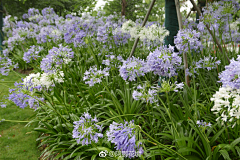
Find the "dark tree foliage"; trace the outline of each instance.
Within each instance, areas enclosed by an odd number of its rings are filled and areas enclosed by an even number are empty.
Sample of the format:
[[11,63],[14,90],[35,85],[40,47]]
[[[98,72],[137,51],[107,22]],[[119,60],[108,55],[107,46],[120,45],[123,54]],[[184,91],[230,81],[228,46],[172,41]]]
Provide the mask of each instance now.
[[56,13],[62,16],[64,16],[70,13],[74,12],[78,15],[84,11],[86,9],[88,9],[88,11],[92,10],[95,6],[96,2],[96,0],[26,0],[22,1],[16,0],[2,0],[3,5],[5,9],[8,13],[9,14],[13,16],[17,16],[19,18],[25,13],[27,13],[28,9],[31,8],[36,8],[41,10],[42,9],[49,6],[53,8]]
[[[145,3],[143,3],[143,0],[114,0],[110,1],[108,0],[104,0],[107,2],[103,8],[103,11],[105,11],[106,15],[109,15],[114,13],[115,12],[118,14],[126,15],[125,16],[126,18],[134,21],[139,18],[143,18],[146,14],[150,4],[151,0],[145,0]],[[164,1],[162,0],[156,0],[155,4],[151,12],[151,14],[149,17],[149,21],[158,21],[160,16],[161,17],[164,13],[160,9],[164,7]],[[124,14],[123,13],[123,3],[124,5],[125,7]],[[126,6],[124,3],[124,2],[126,2]]]

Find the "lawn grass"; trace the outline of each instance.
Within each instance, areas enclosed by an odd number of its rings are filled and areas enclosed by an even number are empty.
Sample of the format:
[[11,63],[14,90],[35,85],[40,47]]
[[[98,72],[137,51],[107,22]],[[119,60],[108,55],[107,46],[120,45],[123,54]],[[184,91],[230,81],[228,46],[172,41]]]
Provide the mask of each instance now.
[[[25,127],[26,123],[13,122],[3,121],[4,122],[0,122],[0,160],[6,160],[10,159],[19,160],[37,160],[40,154],[39,150],[37,148],[37,144],[36,139],[38,136],[38,134],[34,132],[32,134],[31,131],[34,127],[32,124],[30,127]],[[11,120],[24,121],[28,121],[30,117],[34,115],[34,111],[32,109],[28,108],[22,109],[10,103],[7,103],[7,107],[5,108],[1,108],[0,106],[0,119]],[[8,94],[9,87],[14,88],[14,83],[5,83],[3,84],[10,86],[8,87],[3,85],[1,85],[1,81],[19,81],[22,79],[16,74],[12,72],[7,76],[0,76],[0,101],[2,101]],[[25,75],[20,74],[24,77]]]

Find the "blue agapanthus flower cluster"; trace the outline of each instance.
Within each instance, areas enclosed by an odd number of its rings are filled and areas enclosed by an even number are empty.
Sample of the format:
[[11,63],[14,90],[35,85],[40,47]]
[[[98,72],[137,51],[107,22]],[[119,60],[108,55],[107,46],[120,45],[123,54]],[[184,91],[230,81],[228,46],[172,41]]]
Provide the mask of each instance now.
[[96,16],[91,16],[88,14],[81,16],[83,17],[72,16],[68,15],[66,18],[59,16],[54,12],[52,8],[44,8],[41,13],[38,9],[30,8],[27,14],[24,14],[23,17],[25,21],[14,19],[10,16],[6,16],[4,19],[4,25],[3,30],[5,34],[8,38],[3,43],[8,47],[8,51],[12,51],[27,40],[35,40],[40,44],[44,43],[61,42],[72,44],[76,47],[87,47],[85,37],[94,37],[98,41],[104,44],[110,48],[112,47],[109,42],[113,41],[117,46],[126,44],[130,38],[130,35],[122,32],[121,27],[125,19],[123,18],[116,20],[117,16],[116,15],[104,16],[99,14]]
[[44,16],[49,15],[56,14],[53,8],[49,7],[45,8],[42,10],[42,15]]
[[83,80],[87,82],[84,83],[89,84],[89,86],[94,86],[94,84],[99,83],[103,82],[102,81],[102,78],[105,76],[109,76],[109,68],[104,68],[102,71],[101,69],[99,70],[98,71],[97,66],[93,66],[88,70],[86,70],[86,72],[84,74]]
[[120,68],[121,66],[122,61],[123,63],[123,59],[121,55],[116,56],[112,54],[108,55],[105,55],[106,59],[102,61],[102,64],[104,64],[110,68],[114,68],[112,69],[116,68]]
[[7,105],[2,102],[0,102],[0,107],[2,108],[6,108]]
[[36,37],[38,43],[42,43],[51,42],[51,41],[56,42],[62,40],[63,34],[56,26],[52,26],[48,25],[49,26],[43,27],[41,28],[40,32]]
[[7,57],[1,57],[0,55],[0,74],[7,76],[10,70],[14,69],[12,68],[17,68],[18,66],[18,64],[14,64],[11,59],[10,59]]
[[35,96],[31,96],[27,94],[26,93],[28,89],[23,83],[19,83],[15,82],[14,86],[15,84],[16,89],[10,89],[9,91],[10,93],[8,99],[9,100],[16,104],[16,106],[19,106],[20,108],[24,108],[28,106],[31,108],[36,109],[40,106],[39,101],[43,101],[44,99],[45,98],[40,98]]
[[12,29],[16,27],[16,24],[13,22],[12,21],[11,17],[13,16],[9,15],[5,17],[4,16],[3,22],[4,20],[4,25],[3,30],[4,34],[8,37],[13,36],[12,33]]
[[[215,2],[203,8],[203,16],[199,18],[205,22],[203,23],[212,24],[214,28],[211,28],[217,30],[219,29],[218,27],[225,23],[225,24],[231,21],[233,17],[232,15],[234,15],[240,8],[240,6],[238,2],[234,0],[223,0],[221,1]],[[215,25],[217,26],[214,26]]]
[[188,28],[193,30],[193,29],[197,27],[197,23],[196,22],[192,20],[186,19],[183,23],[184,28]]
[[89,113],[86,113],[84,112],[83,116],[81,116],[79,121],[73,121],[74,127],[72,134],[73,133],[72,137],[76,140],[78,144],[87,145],[92,143],[93,142],[97,143],[99,138],[103,138],[103,134],[101,133],[103,128],[103,127],[95,123],[99,122],[98,121],[96,115],[93,119]]
[[151,87],[150,85],[144,84],[142,87],[141,85],[137,86],[137,89],[139,90],[134,90],[132,95],[133,97],[133,99],[137,100],[141,100],[146,102],[155,103],[157,101],[155,96],[157,95],[157,91],[155,87]]
[[[207,6],[203,8],[203,16],[200,17],[201,22],[198,24],[198,28],[202,33],[209,34],[206,32],[208,32],[204,24],[208,24],[210,26],[210,30],[212,30],[216,36],[222,37],[220,38],[226,42],[233,41],[235,41],[236,43],[240,42],[240,37],[239,39],[240,33],[238,32],[232,31],[229,26],[231,22],[233,19],[233,15],[239,11],[240,7],[239,3],[237,1],[233,0],[222,0],[220,1],[211,3]],[[212,40],[212,36],[209,36],[208,40]],[[231,34],[229,33],[232,32]]]
[[212,124],[209,122],[210,123],[205,122],[202,120],[200,121],[199,119],[196,124],[200,126],[198,127],[208,127],[206,126],[211,127]]
[[67,31],[68,32],[64,34],[64,39],[66,43],[73,43],[75,47],[80,47],[85,45],[85,38],[87,35],[87,33],[83,30],[80,28],[78,24],[75,24],[71,26]]
[[209,71],[216,68],[216,66],[220,64],[222,62],[219,60],[217,60],[217,57],[213,57],[209,56],[210,57],[204,57],[204,59],[201,58],[197,63],[196,61],[196,67],[199,68],[207,69]]
[[42,60],[40,66],[43,71],[47,73],[49,72],[53,72],[57,70],[57,69],[62,67],[62,64],[67,64],[72,60],[70,59],[74,58],[74,53],[71,48],[68,48],[68,46],[65,47],[60,44],[59,43],[59,47],[53,47],[50,51],[49,49],[49,54],[44,58]]
[[[121,124],[114,122],[111,125],[110,123],[109,129],[106,133],[108,138],[108,141],[115,144],[115,147],[117,151],[121,151],[123,155],[125,153],[126,153],[125,157],[132,158],[133,158],[138,155],[142,155],[143,153],[144,152],[140,142],[138,142],[138,127],[135,125],[133,120],[129,122],[125,122],[124,124],[120,123]],[[133,154],[128,154],[131,153]]]
[[158,48],[154,51],[149,54],[147,58],[147,64],[149,67],[151,72],[152,70],[154,74],[161,76],[169,77],[176,76],[177,74],[177,69],[181,64],[182,60],[181,57],[178,56],[178,53],[174,52],[174,47],[171,46],[170,45],[168,49],[167,46],[163,46]]
[[39,46],[37,46],[33,45],[32,47],[31,45],[27,52],[24,53],[23,60],[27,62],[28,63],[29,63],[33,60],[35,60],[39,58],[40,57],[42,56],[39,56],[39,51],[40,53],[43,49],[43,47]]
[[33,8],[29,8],[28,11],[28,17],[32,17],[33,16],[41,14],[40,13],[38,9]]
[[182,29],[184,30],[179,30],[175,39],[174,38],[174,42],[176,46],[180,53],[184,52],[188,52],[194,50],[194,51],[198,51],[203,49],[203,46],[200,40],[200,38],[201,34],[195,30],[189,29]]
[[130,57],[132,58],[129,58],[125,61],[123,61],[123,65],[121,66],[119,70],[120,74],[120,75],[125,81],[127,80],[131,81],[135,81],[137,77],[142,76],[146,75],[144,74],[150,71],[149,70],[149,69],[145,62],[145,61],[135,57]]
[[219,75],[220,81],[217,81],[222,83],[223,87],[231,87],[233,89],[239,89],[240,87],[240,76],[239,78],[240,72],[240,57],[238,54],[238,57],[236,61],[233,58],[231,61],[229,65],[225,66],[225,70],[220,73]]
[[186,70],[187,74],[191,76],[195,73],[198,74],[200,74],[196,71],[199,69],[207,69],[209,71],[213,69],[216,69],[217,68],[217,64],[218,65],[222,62],[219,60],[217,60],[217,57],[213,57],[209,56],[210,57],[204,57],[202,60],[202,58],[198,61],[197,62],[193,61],[192,65]]

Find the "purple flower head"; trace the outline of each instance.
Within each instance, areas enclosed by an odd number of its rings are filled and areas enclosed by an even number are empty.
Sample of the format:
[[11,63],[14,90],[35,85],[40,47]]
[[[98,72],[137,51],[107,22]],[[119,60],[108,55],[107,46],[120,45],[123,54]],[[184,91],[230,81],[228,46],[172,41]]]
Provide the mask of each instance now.
[[60,44],[59,43],[59,47],[53,47],[50,51],[49,49],[49,54],[44,58],[43,58],[41,63],[40,66],[43,71],[47,73],[50,72],[55,72],[57,69],[62,67],[62,64],[68,64],[74,56],[74,53],[71,48],[68,48],[68,46],[65,47]]
[[201,127],[208,127],[206,126],[211,127],[212,124],[210,123],[211,122],[207,123],[202,120],[200,121],[199,119],[196,124],[198,124],[200,128]]
[[103,59],[102,64],[104,64],[110,68],[114,69],[119,68],[122,66],[120,65],[123,60],[122,56],[120,55],[116,56],[114,55],[104,55],[106,56],[106,60],[104,60]]
[[102,78],[105,76],[109,76],[109,68],[104,68],[102,71],[101,69],[99,70],[98,71],[97,66],[92,66],[94,67],[90,67],[90,69],[85,72],[84,75],[83,80],[87,82],[84,83],[89,84],[89,86],[94,86],[94,84],[99,83],[103,82],[102,81]]
[[24,13],[26,14],[23,14],[22,18],[25,19],[27,19],[29,17],[28,14]]
[[[233,15],[238,11],[240,7],[239,3],[234,0],[224,0],[220,1],[212,3],[206,7],[203,8],[203,16],[200,17],[201,21],[205,24],[207,24],[210,26],[210,30],[211,30],[216,34],[214,35],[220,37],[226,42],[228,42],[233,40],[236,41],[234,39],[230,38],[229,31],[229,25],[233,18]],[[200,26],[197,28],[201,28],[199,31],[204,32],[207,34],[205,28],[205,31]]]
[[134,158],[137,154],[139,155],[143,154],[142,144],[139,142],[138,141],[138,136],[139,132],[138,128],[134,123],[134,121],[126,122],[126,120],[124,124],[121,123],[119,124],[115,122],[114,121],[111,125],[110,123],[109,129],[106,133],[109,141],[115,145],[116,150],[120,151],[123,153],[138,153],[136,154],[126,154],[125,156],[129,158]]
[[17,68],[18,64],[14,64],[11,59],[10,59],[7,57],[1,57],[0,55],[0,74],[7,76],[10,70],[14,69],[12,68]]
[[205,26],[203,22],[199,22],[199,24],[197,26],[198,30],[201,32],[205,31],[206,27],[205,29]]
[[161,76],[169,77],[176,76],[177,74],[177,69],[180,65],[182,61],[181,57],[178,56],[178,53],[174,52],[174,48],[170,46],[168,49],[166,46],[165,46],[157,48],[155,51],[154,51],[149,54],[147,58],[147,64],[149,67],[151,72],[152,70],[154,74]]
[[71,19],[73,18],[73,15],[69,14],[68,14],[65,16],[67,20],[68,18]]
[[186,29],[182,29],[184,30],[179,30],[175,39],[174,38],[174,42],[176,46],[176,48],[181,52],[179,53],[185,52],[189,52],[189,50],[196,50],[194,51],[202,50],[203,48],[203,46],[200,40],[200,32],[195,31],[197,30]]
[[144,60],[139,59],[139,58],[132,57],[130,58],[129,58],[125,61],[123,61],[123,65],[121,66],[119,70],[120,71],[120,75],[126,82],[127,78],[129,81],[135,81],[137,77],[142,76],[146,75],[145,74],[145,73],[149,72],[149,68],[148,67],[144,61]]
[[6,108],[7,105],[5,104],[0,104],[1,108]]
[[228,86],[234,89],[239,89],[240,87],[240,76],[239,78],[240,72],[240,57],[238,54],[238,57],[236,61],[233,58],[231,61],[229,65],[227,66],[225,66],[225,70],[220,73],[219,75],[220,81],[223,85],[223,87],[227,87]]
[[198,62],[197,60],[197,62],[193,61],[191,66],[189,68],[187,73],[189,73],[187,74],[191,76],[195,74],[199,75],[198,70],[201,69],[207,69],[209,71],[213,69],[216,69],[217,68],[217,64],[218,65],[222,62],[219,60],[217,60],[217,57],[213,57],[209,56],[208,57],[204,57],[204,59],[201,58]]
[[193,30],[195,27],[196,29],[197,23],[195,21],[186,19],[183,24],[185,27]]
[[44,8],[42,11],[42,15],[44,16],[54,14],[57,14],[55,13],[53,8],[47,7],[48,8]]
[[29,8],[31,9],[28,9],[28,16],[30,17],[40,14],[38,9],[33,8]]
[[98,142],[98,138],[103,138],[103,134],[101,133],[103,128],[102,126],[97,125],[95,120],[91,116],[89,113],[84,113],[82,117],[81,116],[79,121],[75,121],[73,122],[74,126],[72,137],[76,140],[78,144],[87,145],[92,143],[93,142],[97,143]]
[[14,103],[15,103],[15,105],[21,108],[24,108],[28,106],[31,108],[36,109],[40,106],[39,101],[43,101],[45,99],[34,96],[31,96],[27,94],[26,95],[27,91],[29,94],[28,89],[28,87],[22,83],[15,83],[15,85],[17,89],[11,90],[13,89],[9,90],[11,94],[10,93],[8,99]]
[[46,24],[49,23],[51,22],[45,20],[41,21],[42,26],[43,25],[45,24],[47,25],[46,27],[42,27],[40,30],[40,32],[36,37],[38,43],[44,43],[53,41],[54,42],[58,42],[62,40],[63,34],[56,26],[48,25]]
[[39,46],[37,46],[33,45],[32,47],[31,45],[27,52],[24,53],[23,60],[27,62],[28,63],[30,63],[30,61],[38,59],[40,56],[39,55],[39,51],[40,53],[43,49],[43,47]]

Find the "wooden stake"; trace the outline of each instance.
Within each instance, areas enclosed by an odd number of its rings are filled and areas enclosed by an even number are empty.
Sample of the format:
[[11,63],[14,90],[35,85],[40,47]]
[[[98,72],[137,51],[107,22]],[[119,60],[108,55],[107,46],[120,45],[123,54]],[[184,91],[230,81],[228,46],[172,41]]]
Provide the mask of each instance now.
[[[223,50],[221,45],[220,44],[218,40],[214,35],[212,31],[210,29],[207,23],[206,25],[205,25],[211,35],[213,39],[217,45],[221,53],[223,54]],[[194,1],[195,0],[190,0],[193,6],[199,15],[200,17],[202,14],[199,8]],[[230,61],[227,55],[225,54],[224,54],[226,59],[227,59],[230,64]]]
[[[144,27],[147,21],[151,11],[156,0],[152,0],[152,1],[149,8],[147,13],[145,17],[141,27]],[[139,39],[138,37],[135,41],[133,46],[129,57],[132,57],[137,46],[137,44],[139,40]]]
[[[175,0],[175,4],[177,13],[179,28],[179,30],[182,30],[183,28],[182,19],[180,11],[180,7],[179,0]],[[187,75],[186,70],[188,69],[187,56],[186,52],[184,52],[183,55],[184,64],[185,78],[185,82],[189,87],[190,85],[189,76]]]

